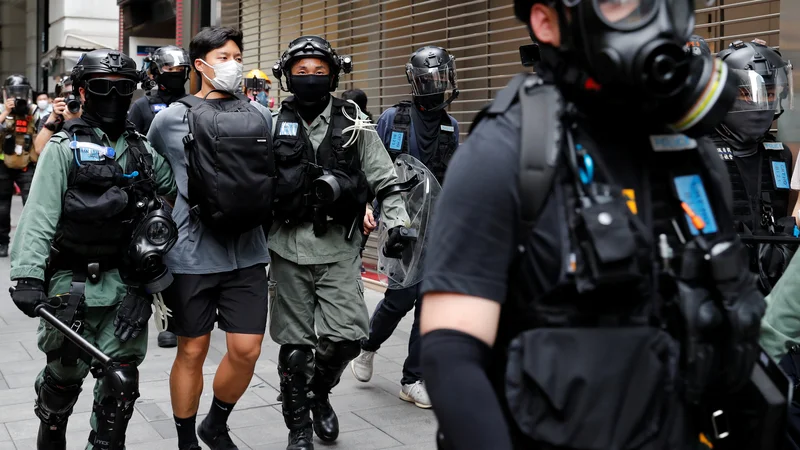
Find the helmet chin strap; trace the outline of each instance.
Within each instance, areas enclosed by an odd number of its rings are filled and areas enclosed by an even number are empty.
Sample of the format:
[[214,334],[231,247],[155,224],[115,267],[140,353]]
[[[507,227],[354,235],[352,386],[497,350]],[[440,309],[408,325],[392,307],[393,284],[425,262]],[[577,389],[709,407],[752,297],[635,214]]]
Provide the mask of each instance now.
[[450,97],[441,104],[431,109],[424,109],[424,111],[429,112],[434,112],[439,111],[445,108],[450,105],[453,101],[457,99],[460,93],[459,89],[454,89],[451,93]]

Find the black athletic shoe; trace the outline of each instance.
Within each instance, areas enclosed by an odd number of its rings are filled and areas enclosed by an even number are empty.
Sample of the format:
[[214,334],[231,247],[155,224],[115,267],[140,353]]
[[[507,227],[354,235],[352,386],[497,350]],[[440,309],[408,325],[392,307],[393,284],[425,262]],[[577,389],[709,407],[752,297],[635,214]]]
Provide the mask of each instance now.
[[179,450],[202,450],[202,449],[199,445],[195,444],[193,444],[191,445],[183,448],[179,448]]
[[208,418],[206,417],[198,427],[197,433],[200,439],[212,450],[239,450],[232,440],[229,433],[229,428],[225,425],[221,426],[215,426],[208,423]]
[[172,348],[177,346],[177,336],[173,333],[169,331],[163,331],[158,334],[158,346],[162,348]]
[[303,428],[292,430],[291,429],[289,434],[287,450],[314,450],[312,429],[310,425]]

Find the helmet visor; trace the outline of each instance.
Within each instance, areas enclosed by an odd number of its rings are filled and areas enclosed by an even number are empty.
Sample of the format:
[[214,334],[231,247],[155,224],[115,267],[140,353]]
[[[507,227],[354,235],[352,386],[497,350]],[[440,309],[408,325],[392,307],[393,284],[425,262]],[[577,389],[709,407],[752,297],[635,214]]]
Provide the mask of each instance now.
[[751,70],[744,70],[734,69],[729,71],[729,76],[736,80],[738,87],[738,96],[729,112],[731,113],[751,111],[764,111],[772,109],[766,84],[763,78],[758,72]]
[[657,0],[594,0],[594,4],[596,13],[605,23],[614,28],[619,29],[630,29],[638,27],[648,22],[656,10],[659,3]]
[[776,114],[780,113],[786,110],[794,110],[794,105],[793,98],[794,98],[792,70],[791,62],[785,66],[774,69],[774,77],[766,77],[766,86],[770,103]]
[[160,72],[167,71],[175,67],[183,66],[190,67],[188,55],[183,51],[175,49],[176,50],[166,50],[158,52],[153,58],[153,61]]
[[455,62],[451,59],[447,64],[431,68],[410,67],[407,69],[409,78],[411,81],[412,91],[415,96],[420,96],[438,94],[444,93],[448,90],[457,89],[457,84]]
[[4,89],[6,99],[10,98],[25,99],[32,103],[32,88],[27,85],[16,85],[14,86],[5,86]]

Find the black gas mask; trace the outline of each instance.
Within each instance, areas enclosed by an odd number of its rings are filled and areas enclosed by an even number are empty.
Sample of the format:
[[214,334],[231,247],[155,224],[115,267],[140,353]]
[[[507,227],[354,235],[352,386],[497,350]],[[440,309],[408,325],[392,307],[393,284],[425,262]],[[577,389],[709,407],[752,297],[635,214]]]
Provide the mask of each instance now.
[[634,116],[647,116],[649,120],[663,124],[674,131],[696,137],[708,133],[718,124],[734,100],[736,93],[736,84],[729,81],[727,66],[710,56],[696,56],[685,52],[683,47],[694,29],[694,0],[558,0],[556,4],[563,42],[561,48],[554,52],[541,52],[544,60],[557,55],[560,61],[545,61],[554,66],[569,66],[564,74],[556,74],[557,78],[566,75],[566,82],[594,91],[603,98],[603,103],[622,107]]
[[127,264],[130,277],[144,288],[147,293],[154,294],[162,291],[168,287],[173,280],[173,276],[163,262],[163,257],[173,247],[177,240],[178,232],[176,225],[168,212],[164,210],[163,206],[159,200],[152,200],[150,205],[148,213],[139,223],[133,233],[127,256]]

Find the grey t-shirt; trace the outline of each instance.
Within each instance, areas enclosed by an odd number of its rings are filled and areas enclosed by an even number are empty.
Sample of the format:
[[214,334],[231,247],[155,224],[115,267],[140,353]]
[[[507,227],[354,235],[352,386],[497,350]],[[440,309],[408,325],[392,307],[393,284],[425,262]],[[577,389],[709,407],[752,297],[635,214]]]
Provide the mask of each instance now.
[[[186,105],[179,103],[174,103],[157,114],[152,123],[147,137],[154,149],[169,161],[175,176],[178,192],[172,215],[178,227],[179,233],[178,240],[173,248],[165,257],[165,262],[172,272],[178,274],[205,274],[226,272],[269,262],[266,238],[261,227],[256,228],[237,237],[221,236],[205,227],[199,219],[191,218],[189,212],[187,167],[182,138],[188,134],[189,130]],[[271,114],[268,109],[254,101],[250,103],[259,110],[267,120],[271,136],[272,123]]]

